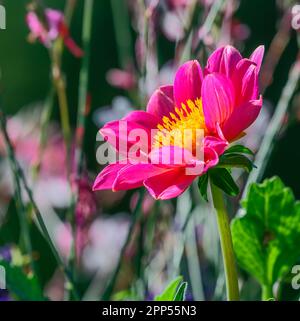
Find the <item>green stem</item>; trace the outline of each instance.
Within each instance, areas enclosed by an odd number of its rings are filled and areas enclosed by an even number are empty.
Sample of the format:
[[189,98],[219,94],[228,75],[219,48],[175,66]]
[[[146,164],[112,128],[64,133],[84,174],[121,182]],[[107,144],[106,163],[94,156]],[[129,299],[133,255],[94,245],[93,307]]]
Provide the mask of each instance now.
[[118,50],[118,58],[120,66],[124,69],[128,68],[128,66],[132,64],[132,41],[130,31],[130,22],[127,5],[125,1],[111,0],[111,5],[113,17],[114,27],[116,42]]
[[[86,0],[84,4],[84,13],[82,31],[82,40],[84,55],[80,72],[79,84],[78,107],[76,134],[76,151],[75,155],[76,169],[76,178],[80,178],[83,168],[83,163],[84,159],[83,155],[83,147],[86,124],[87,108],[88,83],[89,79],[90,53],[90,46],[92,26],[92,19],[94,0]],[[74,242],[72,242],[72,248],[70,258],[74,264],[74,273],[76,272],[75,269],[78,259],[76,249],[77,229],[74,213],[78,198],[79,190],[76,184],[72,198],[72,202],[69,220],[70,220]]]
[[211,189],[213,201],[217,216],[217,222],[219,231],[224,267],[226,281],[227,295],[227,299],[230,301],[235,301],[239,300],[239,293],[237,272],[235,262],[231,235],[228,216],[226,210],[222,193],[220,189],[211,183]]
[[61,71],[55,57],[56,53],[53,56],[53,80],[56,90],[58,98],[60,113],[61,123],[64,140],[66,148],[67,161],[67,167],[68,177],[70,176],[71,166],[71,159],[70,155],[71,149],[71,130],[69,116],[69,112],[66,91],[66,87],[65,82],[61,74]]
[[92,29],[92,20],[93,8],[94,0],[86,0],[84,7],[84,12],[82,32],[82,41],[83,45],[84,55],[80,72],[79,85],[78,113],[77,122],[77,135],[76,139],[77,153],[77,175],[81,172],[82,168],[83,156],[82,149],[83,143],[86,124],[86,120],[87,110],[86,111],[87,103],[88,86],[89,78],[90,54],[91,33]]
[[217,0],[216,2],[215,0],[206,18],[204,24],[203,22],[202,29],[201,40],[205,38],[206,35],[210,32],[217,15],[221,9],[224,3],[224,0]]
[[77,1],[78,0],[68,0],[65,6],[64,13],[65,18],[65,22],[67,26],[71,26],[70,25],[75,8]]
[[274,298],[273,291],[272,292],[272,287],[268,285],[263,285],[262,288],[262,301],[268,301],[270,299]]
[[41,121],[39,143],[38,156],[37,160],[32,169],[33,179],[34,182],[38,177],[40,170],[41,165],[44,152],[47,142],[47,132],[53,108],[54,93],[55,93],[53,86],[52,86],[50,91],[45,102],[41,116],[40,123]]
[[[33,258],[32,254],[33,252],[32,244],[30,234],[30,230],[28,217],[26,209],[22,199],[22,194],[21,183],[18,174],[17,165],[13,158],[12,153],[10,148],[8,148],[8,158],[9,156],[11,166],[15,181],[16,189],[15,196],[16,194],[16,206],[19,218],[21,232],[20,230],[21,247],[29,257],[30,261],[30,266],[33,272],[35,272]],[[5,136],[8,135],[6,131],[2,130]],[[4,125],[1,121],[1,127]],[[7,141],[7,136],[6,139]]]
[[202,25],[201,30],[202,28],[201,38],[200,36],[199,42],[195,50],[195,57],[197,57],[203,44],[203,40],[205,37],[211,30],[213,26],[215,20],[224,3],[224,0],[216,0],[211,7],[209,12],[205,20]]
[[140,190],[139,198],[135,209],[133,215],[133,219],[130,226],[127,236],[127,238],[121,250],[118,263],[116,268],[109,283],[102,296],[102,301],[106,301],[110,300],[112,294],[115,287],[122,264],[125,253],[126,250],[131,240],[131,238],[136,226],[140,220],[140,216],[142,212],[141,210],[142,206],[142,202],[144,198],[144,194],[145,192],[144,190]]

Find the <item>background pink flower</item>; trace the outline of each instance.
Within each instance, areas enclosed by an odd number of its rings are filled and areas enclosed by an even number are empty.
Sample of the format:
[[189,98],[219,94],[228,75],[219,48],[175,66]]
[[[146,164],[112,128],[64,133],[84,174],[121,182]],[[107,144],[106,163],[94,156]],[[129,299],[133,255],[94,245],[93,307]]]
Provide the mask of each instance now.
[[63,13],[57,10],[47,8],[44,12],[44,15],[46,23],[43,22],[37,14],[33,11],[28,12],[26,19],[27,24],[30,30],[30,39],[34,40],[38,39],[42,44],[49,48],[51,47],[52,42],[56,40],[58,37],[62,37],[66,46],[75,57],[81,57],[83,54],[82,50],[79,48],[69,34],[69,30],[64,21],[64,17]]

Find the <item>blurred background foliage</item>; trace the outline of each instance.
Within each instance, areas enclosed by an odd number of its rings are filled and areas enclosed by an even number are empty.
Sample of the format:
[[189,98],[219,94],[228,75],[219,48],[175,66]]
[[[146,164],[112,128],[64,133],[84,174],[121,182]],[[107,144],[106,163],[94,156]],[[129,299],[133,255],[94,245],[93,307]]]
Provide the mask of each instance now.
[[[32,44],[27,41],[29,33],[25,18],[29,1],[23,0],[1,0],[7,11],[7,30],[0,32],[0,62],[1,78],[0,83],[3,108],[7,115],[13,116],[25,106],[30,106],[37,102],[43,102],[49,91],[51,82],[50,77],[51,68],[48,52],[39,42]],[[123,68],[116,38],[113,14],[122,14],[124,3],[113,12],[110,0],[94,0],[91,46],[91,56],[89,72],[89,94],[91,98],[91,111],[87,119],[85,142],[84,147],[88,169],[95,174],[99,169],[95,155],[97,126],[93,121],[93,113],[103,106],[110,106],[115,96],[127,96],[135,107],[142,104],[140,100],[130,94],[125,90],[111,86],[106,79],[107,72],[113,68]],[[278,31],[283,14],[294,2],[270,0],[242,0],[234,16],[241,24],[248,26],[250,32],[248,37],[240,43],[240,49],[244,56],[248,56],[259,45],[264,44],[267,52]],[[292,101],[290,108],[291,112],[281,132],[263,177],[279,176],[287,186],[291,187],[297,199],[300,199],[300,150],[299,146],[300,128],[300,98],[296,95]],[[290,68],[297,58],[298,52],[297,31],[289,30],[287,44],[275,68],[271,85],[267,87],[264,96],[266,107],[272,114],[287,81]],[[81,62],[65,49],[63,57],[63,70],[66,78],[70,117],[72,128],[76,126],[78,103],[78,85]],[[31,234],[35,252],[39,253],[37,264],[38,277],[43,286],[47,285],[55,270],[56,264],[47,244],[35,226],[31,224]],[[0,244],[16,243],[19,235],[19,225],[14,202],[10,202],[8,210],[9,216],[0,234]],[[157,51],[159,68],[174,58],[176,43],[168,40],[161,30],[157,27]],[[213,296],[211,284],[218,274],[213,263],[203,260],[203,254],[200,249],[204,289],[208,297]],[[84,0],[78,0],[70,28],[73,38],[80,47]],[[130,211],[130,200],[133,192],[129,192],[125,198],[105,208],[105,212],[110,214]],[[259,290],[251,278],[243,289],[249,299],[257,298]],[[43,0],[44,6],[63,10],[66,2],[61,0]],[[129,25],[129,30],[132,42],[129,46],[133,57],[135,49],[136,31]],[[52,120],[60,120],[58,103],[55,99]],[[81,290],[85,290],[91,277],[79,279]],[[188,270],[186,258],[182,262],[182,270]],[[214,294],[214,298],[222,298],[222,290]],[[288,288],[290,298],[296,294]],[[204,215],[198,220],[210,220]],[[126,292],[123,296],[127,297],[131,294]],[[162,219],[162,225],[168,223]],[[212,222],[209,228],[215,227]],[[125,268],[122,275],[128,272]],[[218,258],[211,258],[216,262]],[[242,275],[247,279],[246,273]]]

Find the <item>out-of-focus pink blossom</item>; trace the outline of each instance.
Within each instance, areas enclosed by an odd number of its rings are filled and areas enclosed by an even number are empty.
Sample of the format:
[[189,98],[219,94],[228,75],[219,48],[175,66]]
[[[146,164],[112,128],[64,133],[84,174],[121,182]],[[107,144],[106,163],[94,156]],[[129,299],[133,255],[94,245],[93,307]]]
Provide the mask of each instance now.
[[106,123],[115,119],[120,119],[122,118],[130,112],[134,110],[130,101],[127,97],[121,96],[116,96],[112,101],[112,102],[111,106],[104,106],[97,109],[93,114],[93,119],[94,123],[98,126],[102,126]]
[[159,79],[159,83],[158,86],[161,86],[168,83],[172,83],[176,73],[176,67],[173,61],[170,61],[163,65],[159,71],[159,76],[158,74]]
[[66,178],[67,174],[66,165],[66,149],[65,144],[61,135],[57,134],[49,137],[48,142],[42,156],[40,173],[44,178],[49,177],[57,176]]
[[128,71],[119,69],[113,69],[109,70],[106,77],[109,84],[115,87],[117,87],[125,90],[129,90],[133,89],[136,85],[136,78],[133,72]]
[[[144,215],[148,216],[151,212],[152,209],[155,202],[153,198],[148,194],[146,194],[143,200],[142,205],[142,210],[144,214]],[[130,203],[131,209],[132,211],[136,208],[139,196],[139,193],[135,193],[132,197]]]
[[191,0],[166,0],[166,3],[171,10],[172,10],[185,7],[186,6],[190,3],[191,3]]
[[231,30],[232,38],[239,41],[244,41],[249,38],[249,37],[251,33],[250,28],[246,25],[239,22],[238,20],[234,19],[233,18],[231,25]]
[[163,13],[162,20],[162,30],[166,37],[171,41],[178,41],[182,39],[185,35],[185,22],[189,17],[190,11],[189,13],[188,7],[193,4],[193,0],[165,0],[165,9]]
[[184,36],[184,26],[180,17],[177,12],[172,11],[168,11],[170,12],[166,12],[162,22],[162,29],[166,37],[171,41],[176,41],[181,40]]
[[119,257],[120,253],[128,232],[129,220],[124,216],[119,215],[112,217],[103,217],[94,221],[89,231],[89,243],[84,250],[83,255],[83,265],[88,271],[93,272],[99,271],[105,275],[111,272],[111,271],[115,266]]
[[[22,163],[33,163],[37,159],[38,153],[38,144],[39,146],[38,135],[39,131],[36,123],[32,120],[26,119],[26,121],[22,120],[22,116],[27,117],[20,112],[20,116],[12,117],[7,120],[7,131],[15,150],[15,153],[18,159],[22,161]],[[4,139],[1,132],[0,137],[0,154],[5,155],[6,151]]]
[[[62,208],[69,205],[70,199],[70,188],[67,180],[66,161],[66,151],[64,142],[61,134],[57,131],[57,127],[53,124],[49,124],[48,139],[41,154],[40,147],[40,114],[37,109],[33,114],[32,110],[29,112],[23,110],[16,115],[7,120],[7,130],[15,151],[16,158],[21,165],[29,183],[30,183],[36,199],[40,206],[49,206]],[[3,172],[8,174],[1,177],[0,186],[0,199],[4,199],[3,206],[10,198],[14,193],[12,178],[9,165],[5,162],[0,165],[3,166]],[[2,135],[0,135],[0,154],[5,155],[6,151],[4,140]],[[31,168],[39,164],[39,174],[37,178],[33,179]]]
[[58,269],[55,272],[48,284],[46,286],[44,291],[47,297],[52,301],[63,301],[64,299],[65,290],[64,283],[65,283],[64,276],[62,271]]
[[[62,223],[57,225],[55,233],[55,240],[60,253],[67,260],[71,252],[71,248],[73,240],[72,232],[70,224]],[[77,225],[76,230],[76,235],[75,241],[76,252],[77,264],[81,263],[82,254],[89,241],[89,230],[90,226],[82,227]]]
[[[26,167],[30,167],[35,165],[39,158],[40,146],[39,148],[40,140],[40,130],[38,120],[34,118],[30,119],[26,113],[19,113],[21,114],[8,119],[7,124],[7,131],[13,145],[17,159]],[[45,178],[54,176],[58,177],[66,177],[66,151],[64,142],[61,134],[53,133],[57,130],[54,126],[49,132],[48,139],[41,159],[40,170],[40,175]],[[6,152],[4,140],[2,135],[0,135],[0,154],[4,155]]]
[[82,254],[86,246],[88,245],[89,239],[88,235],[90,226],[87,226],[83,227],[79,226],[78,228],[77,226],[76,237],[76,244],[75,242],[76,250],[76,257],[78,266],[80,263],[81,265],[82,259]]
[[78,190],[78,199],[77,201],[75,213],[77,226],[83,227],[90,223],[97,210],[96,201],[94,193],[92,191],[92,187],[90,183],[89,184],[88,179],[83,178],[76,182]]
[[56,227],[55,236],[56,234],[56,243],[59,250],[61,254],[64,258],[68,258],[70,254],[71,249],[72,239],[71,228],[69,224],[64,224],[62,223]]
[[64,39],[64,43],[66,46],[75,57],[80,57],[83,55],[83,51],[79,48],[71,37],[70,38],[69,30],[65,22],[63,13],[57,10],[51,9],[47,8],[49,9],[45,9],[44,14],[45,22],[40,19],[36,12],[32,11],[28,12],[26,19],[27,24],[30,30],[29,40],[38,40],[44,45],[49,48],[50,48],[53,42],[60,37]]

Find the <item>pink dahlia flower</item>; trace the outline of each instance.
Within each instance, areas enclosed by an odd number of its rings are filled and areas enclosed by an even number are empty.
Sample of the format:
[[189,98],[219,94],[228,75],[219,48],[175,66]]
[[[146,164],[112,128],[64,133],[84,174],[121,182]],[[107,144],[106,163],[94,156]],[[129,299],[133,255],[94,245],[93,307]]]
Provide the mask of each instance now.
[[26,21],[31,33],[30,34],[30,39],[34,40],[38,39],[41,43],[47,47],[51,46],[52,42],[61,37],[63,38],[65,45],[75,57],[81,57],[83,54],[82,50],[79,48],[69,34],[69,30],[65,23],[63,13],[57,10],[47,8],[44,13],[45,17],[45,24],[33,10],[29,12],[26,17]]
[[[105,138],[125,159],[109,165],[99,174],[94,183],[94,190],[111,189],[116,191],[136,188],[144,185],[153,197],[157,199],[168,199],[178,196],[192,183],[194,179],[206,173],[208,169],[218,164],[219,158],[223,153],[230,142],[244,135],[243,131],[251,125],[257,117],[262,106],[262,99],[259,95],[258,80],[258,75],[263,56],[264,49],[261,45],[253,53],[249,59],[242,57],[238,50],[230,46],[226,46],[217,50],[209,57],[207,65],[203,72],[197,60],[187,62],[180,67],[175,76],[174,84],[161,87],[155,91],[149,101],[146,112],[142,111],[135,111],[130,113],[120,121],[113,121],[106,124],[100,131]],[[139,152],[144,157],[137,162],[133,151],[137,141],[130,138],[130,133],[135,130],[144,130],[147,135],[147,139],[140,139]],[[202,136],[197,135],[198,131],[203,132]],[[123,122],[126,122],[126,129],[123,128]],[[200,149],[202,157],[196,152]],[[181,159],[180,164],[174,159]],[[155,129],[155,135],[152,134]]]

